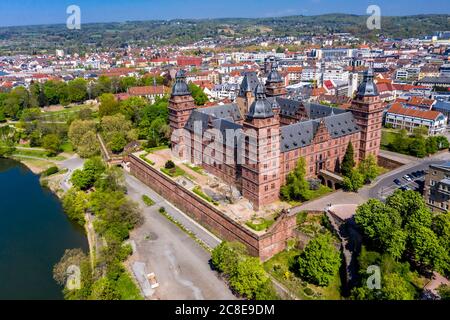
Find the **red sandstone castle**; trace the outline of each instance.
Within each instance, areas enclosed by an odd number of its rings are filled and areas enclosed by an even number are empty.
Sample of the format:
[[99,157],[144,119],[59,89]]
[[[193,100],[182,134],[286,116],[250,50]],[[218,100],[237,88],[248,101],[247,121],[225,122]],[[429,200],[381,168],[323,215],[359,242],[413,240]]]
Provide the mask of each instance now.
[[169,117],[171,130],[184,133],[172,135],[172,149],[176,156],[201,165],[207,171],[236,186],[243,196],[252,202],[256,210],[277,200],[288,173],[294,169],[300,157],[305,158],[307,177],[312,178],[320,178],[338,172],[349,142],[351,142],[355,150],[355,159],[357,163],[371,154],[377,158],[380,146],[383,108],[373,78],[373,72],[369,69],[366,73],[349,110],[345,110],[285,98],[286,92],[283,80],[274,65],[268,76],[265,86],[261,84],[255,73],[247,73],[242,82],[239,95],[235,103],[204,108],[197,108],[186,83],[183,70],[177,73],[169,104]]

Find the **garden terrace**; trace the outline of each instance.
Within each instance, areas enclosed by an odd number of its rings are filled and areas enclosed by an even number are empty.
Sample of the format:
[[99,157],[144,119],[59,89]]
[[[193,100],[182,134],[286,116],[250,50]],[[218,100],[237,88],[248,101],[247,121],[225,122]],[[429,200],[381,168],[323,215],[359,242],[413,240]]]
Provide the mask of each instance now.
[[[291,207],[287,203],[279,201],[255,211],[249,201],[243,197],[237,189],[219,178],[207,172],[200,167],[190,163],[183,162],[173,157],[169,148],[148,153],[144,151],[133,154],[157,170],[163,173],[183,187],[209,203],[238,223],[258,234],[262,234],[273,225],[277,217],[283,209],[288,209]],[[175,164],[175,168],[166,168],[166,164],[170,160]]]

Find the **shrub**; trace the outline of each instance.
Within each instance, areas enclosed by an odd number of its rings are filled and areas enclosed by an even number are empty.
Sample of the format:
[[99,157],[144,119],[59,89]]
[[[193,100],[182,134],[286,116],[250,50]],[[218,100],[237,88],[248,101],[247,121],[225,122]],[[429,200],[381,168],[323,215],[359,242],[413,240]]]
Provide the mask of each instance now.
[[175,164],[172,160],[168,160],[165,165],[165,168],[171,170],[169,169],[173,169],[175,168]]
[[58,167],[54,166],[53,166],[49,168],[48,169],[41,173],[41,176],[45,177],[50,176],[59,172],[59,171]]

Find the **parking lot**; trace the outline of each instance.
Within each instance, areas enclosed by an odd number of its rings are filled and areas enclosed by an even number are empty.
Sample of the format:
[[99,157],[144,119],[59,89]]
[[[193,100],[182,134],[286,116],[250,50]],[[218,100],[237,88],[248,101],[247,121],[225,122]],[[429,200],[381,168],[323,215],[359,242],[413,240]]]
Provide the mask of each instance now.
[[378,193],[381,200],[384,200],[392,194],[399,189],[403,191],[410,190],[421,192],[422,191],[425,178],[425,172],[424,168],[419,170],[413,170],[408,173],[401,173],[404,175],[400,176],[391,178],[391,183],[386,186],[381,186]]

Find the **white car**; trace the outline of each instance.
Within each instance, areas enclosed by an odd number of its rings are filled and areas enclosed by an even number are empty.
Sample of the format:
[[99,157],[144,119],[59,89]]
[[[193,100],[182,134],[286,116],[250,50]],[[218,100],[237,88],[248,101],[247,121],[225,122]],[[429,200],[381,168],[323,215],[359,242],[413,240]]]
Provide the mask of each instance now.
[[412,182],[412,180],[408,175],[404,175],[406,176],[403,176],[403,180],[404,179],[409,182]]

